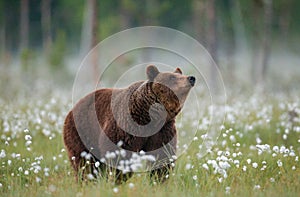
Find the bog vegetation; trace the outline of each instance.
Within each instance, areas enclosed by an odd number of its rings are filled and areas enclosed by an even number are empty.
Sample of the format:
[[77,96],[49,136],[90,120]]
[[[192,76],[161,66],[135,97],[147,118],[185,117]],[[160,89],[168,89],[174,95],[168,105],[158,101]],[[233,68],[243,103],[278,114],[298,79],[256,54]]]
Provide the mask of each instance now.
[[[74,179],[74,175],[66,154],[61,135],[64,118],[71,106],[70,98],[64,95],[56,89],[49,94],[44,94],[42,100],[40,96],[33,96],[25,100],[20,96],[12,102],[1,99],[0,104],[1,113],[0,126],[1,133],[0,154],[0,196],[7,196],[88,196],[92,195],[105,196],[129,196],[137,194],[144,196],[164,196],[168,195],[177,196],[222,196],[226,194],[234,196],[260,196],[264,195],[285,196],[297,196],[299,192],[299,181],[300,167],[299,163],[300,141],[300,111],[298,94],[291,93],[287,96],[283,94],[266,94],[260,93],[249,96],[237,96],[229,98],[226,108],[226,119],[220,127],[221,133],[216,143],[203,158],[200,153],[209,124],[210,112],[204,113],[197,126],[197,132],[186,152],[180,156],[175,164],[175,168],[168,177],[166,183],[160,184],[150,181],[147,173],[137,173],[125,183],[117,186],[110,180],[100,178],[88,183],[78,184]],[[191,121],[191,114],[185,111],[178,122],[179,137],[183,132],[189,132]],[[181,144],[179,148],[185,148],[186,144]]]
[[[300,196],[300,100],[299,38],[300,22],[299,1],[268,0],[238,1],[189,0],[185,1],[155,0],[151,1],[131,0],[113,1],[33,0],[8,1],[0,0],[0,169],[0,196],[177,196]],[[179,143],[179,148],[188,150],[178,157],[174,168],[163,185],[150,181],[147,173],[137,173],[125,183],[116,186],[112,181],[99,178],[86,183],[78,184],[74,179],[74,175],[67,157],[61,134],[65,116],[72,107],[72,86],[76,71],[86,53],[100,41],[117,32],[128,28],[144,25],[157,25],[174,28],[190,35],[201,43],[206,48],[218,65],[225,83],[226,92],[228,97],[226,105],[214,107],[225,107],[226,115],[223,123],[218,126],[220,134],[217,141],[203,157],[201,152],[209,130],[211,101],[208,94],[197,91],[201,117],[195,120],[194,101],[186,103],[186,107],[194,110],[184,111],[180,116],[177,123],[179,136],[187,136],[193,127],[197,127],[190,144]],[[122,59],[124,65],[132,66],[139,61],[128,59]],[[119,71],[118,66],[108,74],[107,78],[115,78]],[[203,77],[215,79],[213,75]]]

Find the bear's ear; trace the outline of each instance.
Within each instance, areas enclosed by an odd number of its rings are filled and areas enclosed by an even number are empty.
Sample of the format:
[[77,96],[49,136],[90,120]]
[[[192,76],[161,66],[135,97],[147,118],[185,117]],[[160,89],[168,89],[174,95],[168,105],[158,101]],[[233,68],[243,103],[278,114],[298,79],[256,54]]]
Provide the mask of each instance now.
[[152,65],[148,65],[150,66],[147,66],[146,72],[147,76],[150,81],[153,81],[155,77],[159,74],[159,71],[156,66]]
[[183,74],[182,73],[182,72],[180,68],[176,68],[174,72],[175,73]]

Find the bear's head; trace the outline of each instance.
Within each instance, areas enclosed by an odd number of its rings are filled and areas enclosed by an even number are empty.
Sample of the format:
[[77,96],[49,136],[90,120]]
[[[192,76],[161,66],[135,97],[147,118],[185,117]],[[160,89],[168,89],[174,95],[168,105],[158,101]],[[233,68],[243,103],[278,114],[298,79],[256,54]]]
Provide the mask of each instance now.
[[196,80],[194,76],[189,76],[183,75],[180,68],[176,68],[174,72],[161,72],[153,65],[149,65],[146,70],[148,82],[152,84],[151,87],[152,90],[159,102],[164,105],[165,108],[168,113],[169,118],[174,118],[180,111],[186,99],[189,92],[194,85]]

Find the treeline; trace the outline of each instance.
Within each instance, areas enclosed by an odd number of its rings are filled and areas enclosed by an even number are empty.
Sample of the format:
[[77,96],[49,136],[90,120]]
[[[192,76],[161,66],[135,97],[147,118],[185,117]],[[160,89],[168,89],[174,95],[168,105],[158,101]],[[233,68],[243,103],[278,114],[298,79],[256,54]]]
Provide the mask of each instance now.
[[[255,53],[261,53],[260,79],[265,75],[268,63],[268,57],[274,40],[279,40],[282,45],[291,42],[292,38],[297,36],[300,29],[300,1],[294,0],[205,0],[113,0],[106,1],[102,0],[14,0],[10,1],[0,0],[0,40],[1,46],[0,51],[2,60],[7,61],[16,56],[20,57],[24,64],[29,61],[32,52],[40,52],[48,58],[51,65],[62,66],[64,56],[71,54],[85,53],[90,48],[103,39],[112,34],[132,27],[148,25],[166,26],[180,30],[194,37],[206,47],[217,63],[220,51],[224,51],[229,56],[234,54],[238,46],[245,40],[255,48]],[[254,75],[258,71],[253,71]]]
[[[99,21],[99,40],[121,30],[136,26],[151,25],[159,25],[178,29],[188,33],[205,43],[207,41],[205,33],[209,28],[213,8],[215,11],[217,27],[219,36],[231,42],[235,37],[234,33],[238,31],[235,23],[241,23],[245,29],[246,33],[254,39],[257,35],[263,27],[264,9],[266,2],[272,1],[273,18],[272,21],[272,34],[281,35],[285,38],[291,33],[299,31],[300,25],[300,2],[295,0],[242,0],[238,1],[230,0],[214,1],[202,0],[154,0],[150,1],[142,0],[114,0],[106,1],[98,0],[96,2]],[[60,32],[64,32],[68,44],[72,42],[74,47],[78,48],[80,45],[81,36],[87,4],[92,0],[83,1],[73,0],[16,0],[10,1],[0,0],[0,13],[1,37],[6,50],[13,51],[17,50],[20,46],[22,41],[28,39],[28,47],[33,48],[39,48],[43,46],[44,36],[51,36],[50,41],[54,41]],[[45,35],[45,31],[49,31],[50,35]],[[210,4],[214,4],[214,9]],[[28,30],[28,34],[23,33]]]

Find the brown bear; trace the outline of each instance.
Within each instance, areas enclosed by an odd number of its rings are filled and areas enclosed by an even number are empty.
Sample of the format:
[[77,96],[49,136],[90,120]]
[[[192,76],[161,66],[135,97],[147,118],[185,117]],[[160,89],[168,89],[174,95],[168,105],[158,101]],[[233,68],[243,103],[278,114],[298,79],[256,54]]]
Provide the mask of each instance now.
[[[150,175],[154,176],[160,180],[163,179],[171,167],[170,162],[176,151],[177,137],[175,123],[175,117],[180,111],[190,90],[195,85],[195,77],[183,75],[181,70],[178,68],[173,72],[161,72],[153,65],[149,65],[146,70],[147,80],[134,83],[128,87],[122,89],[110,88],[97,90],[81,99],[69,113],[65,120],[63,132],[63,137],[70,161],[75,171],[76,175],[86,175],[87,170],[95,174],[107,177],[106,173],[108,168],[115,168],[115,178],[116,182],[124,181],[131,176],[133,169],[127,168],[126,172],[122,169],[118,168],[121,159],[115,156],[122,155],[123,160],[130,159],[134,153],[142,152],[145,154],[152,155],[155,159]],[[114,161],[108,162],[109,157]]]

